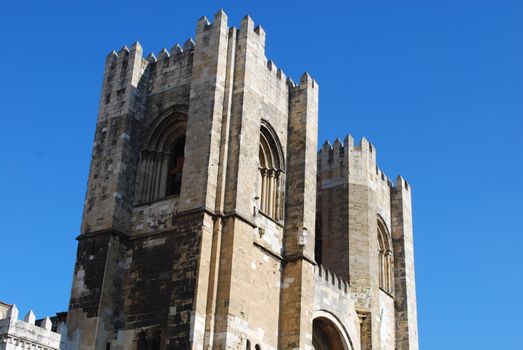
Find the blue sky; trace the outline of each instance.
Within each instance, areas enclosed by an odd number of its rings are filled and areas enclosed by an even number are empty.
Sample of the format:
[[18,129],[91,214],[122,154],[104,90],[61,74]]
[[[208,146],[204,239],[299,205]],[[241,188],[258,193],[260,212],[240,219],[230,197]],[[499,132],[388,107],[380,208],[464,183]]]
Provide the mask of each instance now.
[[267,31],[267,56],[296,81],[305,69],[320,83],[320,142],[350,133],[356,138],[367,137],[377,149],[379,166],[392,178],[401,173],[413,186],[413,197],[420,348],[425,350],[480,349],[523,349],[523,267],[522,256],[523,170],[523,1],[411,1],[335,2],[325,1],[212,1],[204,2],[174,1],[136,2],[18,1],[4,2],[0,9],[0,31],[4,50],[0,62],[3,69],[0,87],[0,150],[4,165],[0,174],[0,267],[0,300],[17,303],[23,314],[32,307],[39,317],[67,308],[84,197],[105,55],[111,50],[140,40],[146,52],[158,52],[194,35],[195,22],[202,14],[211,18],[220,7],[225,9],[233,26],[248,12]]

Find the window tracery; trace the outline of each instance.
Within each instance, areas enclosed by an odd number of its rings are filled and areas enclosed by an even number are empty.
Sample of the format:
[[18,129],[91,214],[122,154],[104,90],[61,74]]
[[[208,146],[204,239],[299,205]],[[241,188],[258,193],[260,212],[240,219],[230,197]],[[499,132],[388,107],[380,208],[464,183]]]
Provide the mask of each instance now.
[[267,123],[262,123],[260,133],[259,156],[258,196],[260,200],[259,210],[266,215],[276,220],[281,220],[283,216],[285,177],[283,154],[281,147],[276,135]]
[[151,202],[168,196],[180,194],[183,177],[183,172],[185,148],[186,118],[184,114],[178,113],[172,113],[166,117],[162,118],[153,125],[149,136],[141,153],[141,160],[138,175],[138,185],[136,195],[138,203],[142,203]]
[[390,294],[392,294],[393,290],[393,259],[392,244],[390,235],[383,220],[378,216],[377,225],[378,236],[379,276],[379,285],[381,289]]

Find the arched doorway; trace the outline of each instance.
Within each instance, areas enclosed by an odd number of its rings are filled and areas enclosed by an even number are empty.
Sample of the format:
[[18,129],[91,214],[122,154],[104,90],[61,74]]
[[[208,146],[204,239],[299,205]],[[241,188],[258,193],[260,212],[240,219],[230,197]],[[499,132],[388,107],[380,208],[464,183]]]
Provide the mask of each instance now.
[[333,322],[332,317],[325,317],[321,316],[313,319],[313,348],[316,350],[349,350],[351,349],[348,344],[345,336],[341,332],[340,328]]

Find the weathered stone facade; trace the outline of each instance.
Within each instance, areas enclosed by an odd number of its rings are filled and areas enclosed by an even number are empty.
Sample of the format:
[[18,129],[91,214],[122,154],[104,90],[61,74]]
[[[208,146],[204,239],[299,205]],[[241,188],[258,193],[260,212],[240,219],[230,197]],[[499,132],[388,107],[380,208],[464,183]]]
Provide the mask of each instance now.
[[[68,315],[68,330],[78,335],[81,349],[371,349],[418,349],[410,193],[410,186],[400,177],[393,185],[376,166],[376,150],[365,140],[356,146],[350,136],[344,142],[326,143],[317,154],[318,83],[305,72],[297,85],[265,57],[265,31],[246,16],[238,29],[228,26],[226,13],[219,11],[211,24],[205,17],[198,20],[195,40],[145,58],[138,43],[107,56],[87,192]],[[378,244],[378,221],[383,230],[388,249]],[[394,274],[382,274],[385,255]]]

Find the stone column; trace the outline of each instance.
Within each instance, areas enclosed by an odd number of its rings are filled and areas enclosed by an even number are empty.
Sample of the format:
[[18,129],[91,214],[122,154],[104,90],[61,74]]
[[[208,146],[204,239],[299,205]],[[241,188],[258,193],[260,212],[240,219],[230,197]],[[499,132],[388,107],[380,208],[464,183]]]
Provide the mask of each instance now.
[[226,77],[228,40],[227,15],[221,10],[216,15],[212,24],[204,17],[198,21],[196,31],[196,40],[194,51],[185,150],[185,155],[183,179],[181,195],[184,199],[180,204],[180,211],[184,211],[205,208],[213,210],[215,206],[222,127],[222,122]]
[[396,349],[401,350],[418,350],[417,310],[414,263],[412,219],[411,198],[411,190],[406,181],[402,177],[397,177],[395,187],[391,193],[392,228],[393,250],[395,260],[394,267],[396,318]]
[[286,219],[284,235],[284,262],[280,317],[282,321],[279,327],[280,349],[312,349],[312,301],[314,290],[314,252],[316,197],[317,144],[318,84],[306,73],[302,76],[298,87],[290,83],[290,103],[288,149]]

